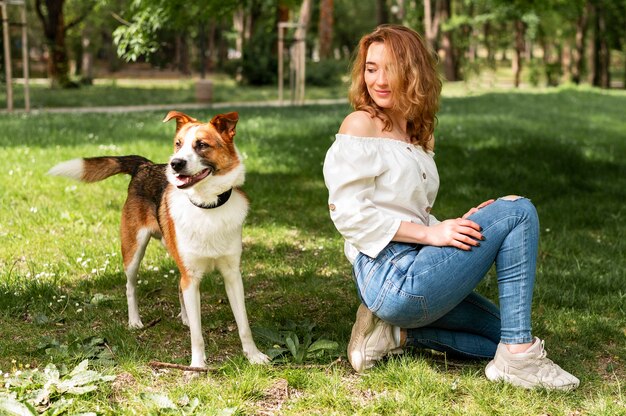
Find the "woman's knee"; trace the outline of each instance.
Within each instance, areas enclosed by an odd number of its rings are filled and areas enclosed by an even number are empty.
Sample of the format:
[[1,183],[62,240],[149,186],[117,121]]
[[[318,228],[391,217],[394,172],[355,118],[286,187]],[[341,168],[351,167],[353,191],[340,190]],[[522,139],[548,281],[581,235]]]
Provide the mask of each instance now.
[[507,195],[498,199],[512,204],[511,207],[516,210],[521,210],[525,213],[527,217],[534,221],[538,221],[538,215],[535,207],[531,200],[522,196],[514,195]]

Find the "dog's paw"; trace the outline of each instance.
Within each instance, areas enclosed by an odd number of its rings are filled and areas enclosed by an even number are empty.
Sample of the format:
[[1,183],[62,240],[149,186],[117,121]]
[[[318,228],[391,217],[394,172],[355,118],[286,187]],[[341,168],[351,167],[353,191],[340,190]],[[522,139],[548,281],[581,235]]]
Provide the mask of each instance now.
[[197,379],[201,377],[203,373],[202,372],[194,371],[184,371],[183,374],[183,380],[187,383]]
[[138,329],[142,329],[144,326],[141,320],[129,320],[129,321],[128,325],[130,329],[134,329],[134,330]]
[[247,353],[246,355],[250,363],[255,364],[268,364],[271,360],[267,355],[258,350],[252,353]]

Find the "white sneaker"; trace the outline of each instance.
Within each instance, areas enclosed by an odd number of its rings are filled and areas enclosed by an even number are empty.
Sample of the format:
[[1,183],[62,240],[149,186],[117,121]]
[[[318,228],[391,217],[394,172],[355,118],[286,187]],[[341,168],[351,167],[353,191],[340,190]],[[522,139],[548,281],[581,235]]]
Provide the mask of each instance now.
[[390,324],[383,321],[372,313],[365,305],[361,304],[357,311],[356,320],[353,326],[350,340],[348,346],[348,357],[349,361],[356,372],[361,372],[372,367],[376,362],[389,354],[397,354],[402,353],[399,340],[396,340],[394,336],[394,327]]
[[499,343],[494,359],[490,361],[485,370],[486,377],[492,381],[502,380],[514,385],[526,388],[544,387],[548,389],[571,390],[579,386],[579,379],[564,370],[552,361],[546,357],[547,353],[544,348],[544,342],[535,336],[533,344],[526,352],[514,354],[508,351],[504,344]]

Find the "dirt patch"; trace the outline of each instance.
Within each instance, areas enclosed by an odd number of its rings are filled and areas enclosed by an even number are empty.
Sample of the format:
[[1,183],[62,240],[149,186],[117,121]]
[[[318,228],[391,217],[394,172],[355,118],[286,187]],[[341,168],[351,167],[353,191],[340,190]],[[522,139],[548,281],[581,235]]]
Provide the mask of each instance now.
[[297,390],[290,387],[287,380],[280,378],[275,380],[271,386],[264,391],[264,398],[255,404],[255,410],[254,414],[265,416],[272,416],[281,414],[281,410],[285,402],[290,399],[300,397],[302,393]]
[[112,392],[111,397],[113,401],[119,403],[124,401],[128,399],[124,394],[131,390],[137,383],[137,382],[133,375],[127,372],[125,372],[116,376],[116,377],[112,384]]

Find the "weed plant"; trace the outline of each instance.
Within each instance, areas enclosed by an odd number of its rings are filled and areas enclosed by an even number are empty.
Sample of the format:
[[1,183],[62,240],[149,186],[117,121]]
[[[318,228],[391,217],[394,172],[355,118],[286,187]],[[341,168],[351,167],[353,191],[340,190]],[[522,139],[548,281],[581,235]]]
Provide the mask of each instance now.
[[[89,412],[100,414],[238,414],[559,415],[626,415],[626,291],[624,281],[626,242],[626,143],[626,93],[566,88],[543,91],[487,93],[443,98],[436,136],[436,156],[442,184],[433,213],[440,218],[456,217],[487,198],[514,193],[530,197],[537,207],[541,221],[541,237],[533,315],[535,335],[545,338],[550,357],[582,380],[575,392],[528,391],[486,381],[483,362],[456,361],[429,351],[413,351],[380,364],[363,376],[354,375],[344,355],[358,302],[340,237],[328,217],[326,192],[321,172],[324,156],[348,107],[343,105],[288,108],[227,108],[241,112],[236,140],[247,168],[246,190],[252,205],[244,230],[243,272],[248,314],[261,350],[282,349],[282,359],[269,366],[252,366],[243,358],[233,318],[219,274],[209,274],[202,282],[202,315],[210,372],[191,379],[176,370],[155,370],[148,365],[151,360],[188,365],[190,358],[189,332],[178,318],[177,269],[158,242],[150,244],[139,274],[140,311],[147,328],[135,332],[126,328],[125,281],[119,251],[119,218],[129,178],[121,176],[91,185],[45,175],[49,168],[61,161],[82,156],[140,154],[160,163],[168,160],[174,126],[160,123],[164,113],[0,115],[0,162],[4,176],[0,191],[0,376],[14,380],[17,372],[85,366],[102,376],[93,391],[74,396],[69,393],[49,395],[63,401],[52,407],[70,414]],[[7,382],[0,387],[0,401],[23,400],[37,388],[23,384],[17,391]],[[496,276],[491,272],[477,290],[497,300]],[[296,333],[300,349],[325,339],[327,348],[312,354],[287,345]],[[213,112],[187,111],[201,120],[213,117]],[[286,327],[294,330],[275,339],[258,334],[280,334]]]

